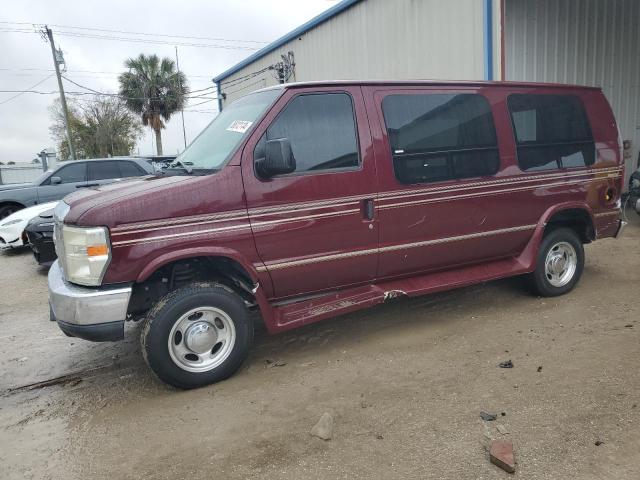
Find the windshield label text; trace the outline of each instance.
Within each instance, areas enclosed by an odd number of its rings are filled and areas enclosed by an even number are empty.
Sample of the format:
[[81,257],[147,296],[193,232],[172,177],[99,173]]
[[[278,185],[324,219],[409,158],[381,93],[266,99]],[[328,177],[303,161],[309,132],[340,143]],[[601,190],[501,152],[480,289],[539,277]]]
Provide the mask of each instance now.
[[229,131],[240,133],[244,133],[249,129],[253,122],[249,121],[235,120],[229,125],[226,130]]

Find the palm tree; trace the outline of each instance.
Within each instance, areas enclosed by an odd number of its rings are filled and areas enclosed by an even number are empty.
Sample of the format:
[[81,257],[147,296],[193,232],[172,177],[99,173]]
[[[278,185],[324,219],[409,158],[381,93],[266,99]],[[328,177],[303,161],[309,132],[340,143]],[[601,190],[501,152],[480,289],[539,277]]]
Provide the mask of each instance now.
[[124,64],[129,70],[119,75],[120,95],[124,97],[128,109],[141,116],[143,125],[151,127],[155,132],[158,155],[162,155],[161,129],[165,127],[165,122],[169,121],[172,114],[183,108],[189,90],[185,75],[181,72],[176,70],[174,61],[168,58],[161,59],[156,55],[147,56],[141,54],[136,58],[129,58]]

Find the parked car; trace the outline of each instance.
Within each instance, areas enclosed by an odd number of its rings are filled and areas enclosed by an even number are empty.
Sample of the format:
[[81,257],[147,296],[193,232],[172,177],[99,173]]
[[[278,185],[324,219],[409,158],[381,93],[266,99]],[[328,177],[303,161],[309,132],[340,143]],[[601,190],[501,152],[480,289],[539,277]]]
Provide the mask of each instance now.
[[640,167],[631,174],[629,181],[629,191],[628,193],[629,197],[628,202],[632,205],[636,212],[640,215]]
[[197,387],[227,378],[239,368],[253,341],[252,309],[259,311],[269,333],[280,332],[403,296],[415,296],[526,273],[537,295],[556,296],[572,291],[584,269],[583,244],[620,234],[625,224],[619,219],[623,179],[618,130],[609,104],[599,88],[501,82],[320,82],[281,85],[252,93],[227,107],[175,161],[172,169],[178,174],[77,192],[55,207],[57,261],[50,270],[48,282],[52,317],[66,334],[96,341],[123,339],[125,320],[145,319],[141,334],[145,360],[161,380],[181,388]]
[[65,196],[81,188],[94,187],[120,179],[153,174],[155,169],[146,161],[138,158],[115,158],[83,160],[62,163],[53,170],[45,173],[32,183],[8,185],[0,186],[0,220],[25,207],[61,199]]
[[53,229],[54,225],[53,216],[53,209],[49,209],[41,213],[37,216],[31,219],[25,228],[25,233],[32,250],[37,263],[41,265],[49,265],[56,260],[57,256],[53,239]]
[[38,205],[23,209],[8,216],[0,221],[0,249],[4,249],[21,247],[28,244],[28,240],[25,232],[25,228],[30,220],[44,211],[50,210],[54,208],[57,202],[50,202],[44,204]]

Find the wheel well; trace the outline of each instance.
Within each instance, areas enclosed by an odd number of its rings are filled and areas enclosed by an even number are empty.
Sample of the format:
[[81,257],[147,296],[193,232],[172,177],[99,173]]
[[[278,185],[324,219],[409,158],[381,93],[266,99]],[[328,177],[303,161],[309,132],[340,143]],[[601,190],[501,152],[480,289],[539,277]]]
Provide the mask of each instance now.
[[590,216],[586,210],[575,208],[573,209],[568,209],[557,212],[549,219],[545,228],[545,234],[550,230],[561,227],[568,227],[573,229],[579,236],[583,243],[589,243],[595,239],[595,230]]
[[242,266],[236,261],[226,257],[199,256],[175,261],[164,265],[156,270],[149,278],[142,282],[134,284],[129,307],[129,314],[135,318],[145,313],[161,298],[170,292],[194,282],[213,282],[221,284],[232,290],[240,296],[248,307],[253,309],[256,305],[254,293],[255,286],[250,276]]
[[8,206],[16,206],[20,209],[26,208],[25,205],[21,204],[20,202],[10,201],[6,201],[4,202],[0,202],[0,208],[2,208]]

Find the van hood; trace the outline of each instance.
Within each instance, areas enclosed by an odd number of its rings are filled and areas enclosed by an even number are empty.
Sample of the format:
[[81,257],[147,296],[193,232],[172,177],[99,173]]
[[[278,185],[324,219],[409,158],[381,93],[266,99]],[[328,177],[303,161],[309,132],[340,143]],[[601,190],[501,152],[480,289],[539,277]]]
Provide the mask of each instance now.
[[0,191],[16,190],[34,187],[35,185],[32,183],[16,183],[18,184],[0,185]]
[[150,176],[128,181],[112,183],[96,187],[82,189],[67,196],[64,200],[70,208],[65,218],[65,223],[82,225],[85,221],[92,222],[88,215],[91,211],[104,210],[106,214],[100,215],[101,219],[99,224],[112,227],[120,223],[117,219],[129,220],[127,212],[120,212],[121,201],[126,199],[128,203],[137,199],[141,200],[155,191],[174,188],[178,185],[200,177],[175,176],[161,177],[154,177]]

